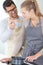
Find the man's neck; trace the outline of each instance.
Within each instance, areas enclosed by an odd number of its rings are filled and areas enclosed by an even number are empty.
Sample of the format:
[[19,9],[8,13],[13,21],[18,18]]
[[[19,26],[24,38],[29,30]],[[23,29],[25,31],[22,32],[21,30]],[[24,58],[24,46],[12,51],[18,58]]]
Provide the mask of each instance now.
[[8,18],[14,19],[18,19],[20,17],[18,16],[16,17],[10,17]]

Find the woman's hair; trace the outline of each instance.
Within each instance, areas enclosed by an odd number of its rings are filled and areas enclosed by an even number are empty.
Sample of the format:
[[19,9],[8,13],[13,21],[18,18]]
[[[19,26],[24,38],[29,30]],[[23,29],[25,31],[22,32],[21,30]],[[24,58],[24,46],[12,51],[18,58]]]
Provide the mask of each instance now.
[[34,10],[35,14],[39,16],[39,17],[42,16],[43,16],[40,12],[38,7],[37,9],[38,5],[38,4],[33,1],[29,0],[26,1],[25,1],[21,4],[21,8],[25,7],[27,11],[28,9],[30,11],[32,8]]

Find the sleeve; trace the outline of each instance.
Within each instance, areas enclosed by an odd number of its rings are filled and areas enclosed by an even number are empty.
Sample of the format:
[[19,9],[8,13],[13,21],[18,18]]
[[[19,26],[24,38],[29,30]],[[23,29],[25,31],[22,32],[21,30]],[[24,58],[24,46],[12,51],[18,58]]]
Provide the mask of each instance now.
[[7,28],[3,33],[1,36],[0,40],[3,42],[4,42],[11,36],[12,32],[13,31]]
[[41,49],[40,52],[43,56],[43,49]]
[[[8,28],[6,24],[7,24],[6,20],[5,20],[1,22],[0,23],[0,40],[1,42],[5,42],[10,36],[12,34],[12,30],[9,28]],[[5,24],[5,22],[6,22],[6,23]]]
[[43,17],[40,18],[41,23],[42,35],[43,37]]

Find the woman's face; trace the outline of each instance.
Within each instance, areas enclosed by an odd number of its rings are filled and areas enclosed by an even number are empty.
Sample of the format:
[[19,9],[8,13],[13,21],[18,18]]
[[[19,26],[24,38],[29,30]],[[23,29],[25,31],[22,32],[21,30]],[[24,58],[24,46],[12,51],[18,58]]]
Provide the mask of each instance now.
[[22,16],[26,19],[30,19],[31,17],[31,11],[26,10],[26,8],[21,8]]

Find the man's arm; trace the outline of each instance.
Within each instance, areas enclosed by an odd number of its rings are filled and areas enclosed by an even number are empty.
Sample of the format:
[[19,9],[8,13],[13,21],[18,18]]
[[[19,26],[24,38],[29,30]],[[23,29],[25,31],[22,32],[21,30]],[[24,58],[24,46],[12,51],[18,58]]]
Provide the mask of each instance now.
[[3,33],[0,38],[1,41],[3,42],[7,41],[10,36],[11,36],[12,32],[12,30],[7,28]]
[[9,23],[8,20],[5,19],[5,20],[0,23],[0,40],[3,42],[5,42],[11,35],[14,28],[14,23],[13,22],[9,20]]

